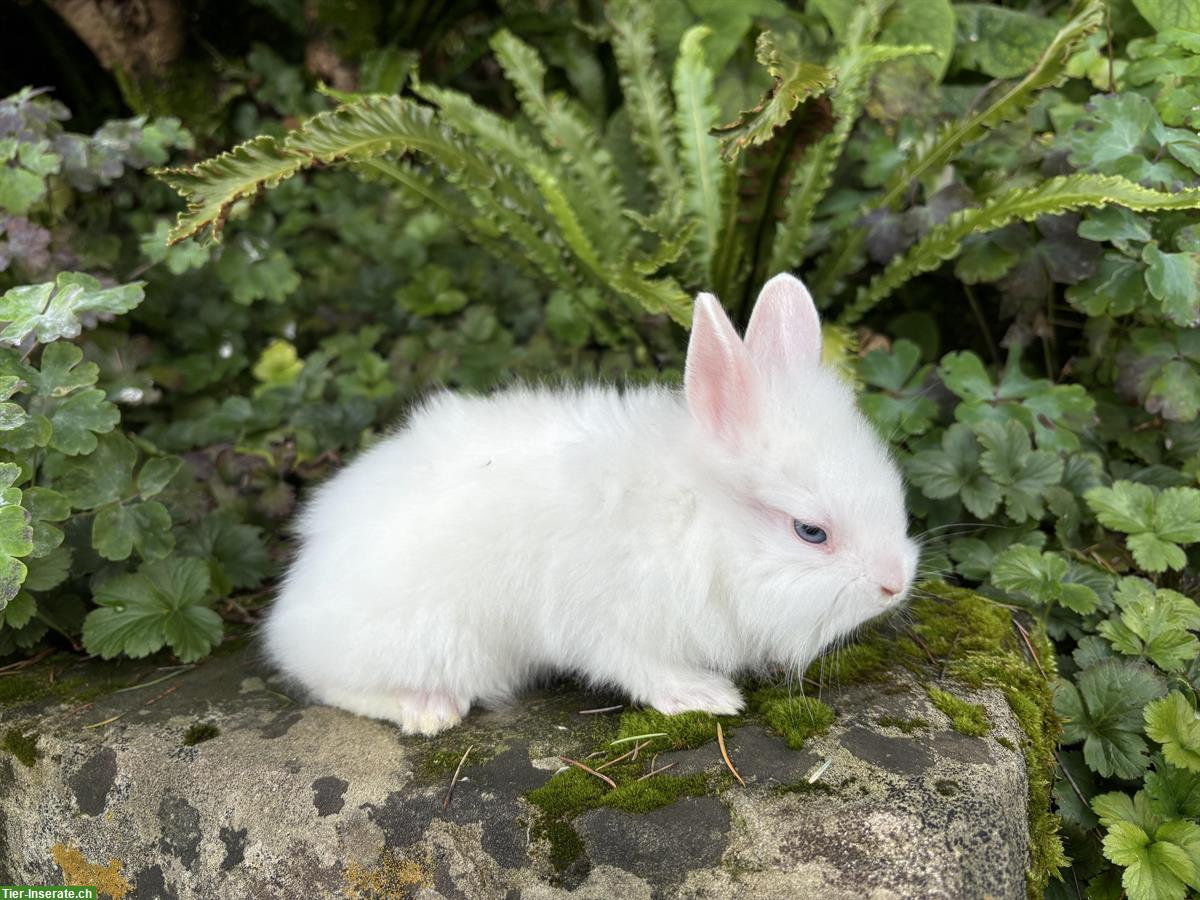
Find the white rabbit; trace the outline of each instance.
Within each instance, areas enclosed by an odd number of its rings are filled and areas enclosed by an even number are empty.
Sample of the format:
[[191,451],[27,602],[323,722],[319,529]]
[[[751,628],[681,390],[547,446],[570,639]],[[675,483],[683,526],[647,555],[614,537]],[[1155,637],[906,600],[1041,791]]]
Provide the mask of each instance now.
[[696,298],[683,390],[665,387],[549,389],[518,387],[485,398],[439,393],[425,400],[402,429],[382,440],[319,489],[299,519],[301,547],[265,627],[270,659],[325,703],[399,724],[406,733],[433,734],[457,724],[474,703],[500,704],[544,672],[563,672],[624,690],[634,701],[670,714],[692,709],[730,715],[744,706],[730,675],[774,662],[801,668],[832,641],[902,600],[912,584],[918,551],[908,536],[902,480],[884,445],[857,410],[850,387],[820,363],[820,324],[812,299],[801,282],[786,274],[771,279],[759,296],[743,344],[714,295]]

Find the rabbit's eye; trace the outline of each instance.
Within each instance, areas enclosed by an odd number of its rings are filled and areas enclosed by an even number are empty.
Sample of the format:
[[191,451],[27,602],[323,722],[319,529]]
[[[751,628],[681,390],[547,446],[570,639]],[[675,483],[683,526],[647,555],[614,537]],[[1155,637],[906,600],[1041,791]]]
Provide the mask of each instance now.
[[825,543],[827,539],[827,534],[825,530],[817,526],[811,525],[794,520],[794,528],[797,534],[800,538],[808,543],[819,544]]

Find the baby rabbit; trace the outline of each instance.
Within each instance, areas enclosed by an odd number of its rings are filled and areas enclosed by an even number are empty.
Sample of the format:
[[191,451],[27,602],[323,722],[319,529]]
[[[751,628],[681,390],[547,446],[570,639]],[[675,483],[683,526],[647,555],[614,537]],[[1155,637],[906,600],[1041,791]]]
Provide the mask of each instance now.
[[667,387],[514,388],[486,397],[437,393],[415,410],[406,426],[378,443],[317,490],[299,519],[301,546],[266,624],[266,650],[275,664],[325,703],[398,724],[404,732],[431,735],[456,725],[474,703],[501,704],[544,672],[571,673],[592,684],[618,686],[636,702],[672,715],[690,709],[730,715],[744,706],[731,674],[779,662],[799,671],[827,645],[905,598],[913,580],[918,550],[908,536],[902,480],[883,443],[856,409],[851,389],[821,362],[820,323],[812,299],[801,281],[782,273],[762,288],[743,342],[714,295],[696,297],[683,390]]

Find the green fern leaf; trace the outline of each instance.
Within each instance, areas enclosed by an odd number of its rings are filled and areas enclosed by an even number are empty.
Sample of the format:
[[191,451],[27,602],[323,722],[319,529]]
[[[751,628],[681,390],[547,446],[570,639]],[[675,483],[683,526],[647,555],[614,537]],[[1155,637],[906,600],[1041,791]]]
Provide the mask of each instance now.
[[491,39],[491,45],[507,77],[512,84],[525,114],[540,130],[543,140],[562,161],[577,193],[587,197],[588,207],[597,222],[591,237],[604,257],[614,257],[623,252],[630,242],[630,229],[622,211],[625,201],[623,189],[610,154],[602,145],[600,136],[577,104],[559,94],[547,99],[543,86],[546,69],[537,52],[503,28]]
[[632,136],[649,166],[651,181],[657,190],[663,207],[674,212],[682,209],[684,189],[677,161],[677,149],[669,126],[673,118],[665,82],[656,66],[653,51],[653,25],[651,4],[632,0],[615,0],[606,8],[613,31],[613,46],[619,77],[632,130]]
[[604,269],[594,247],[582,227],[571,203],[563,191],[557,179],[547,170],[535,167],[531,170],[531,174],[545,200],[547,212],[553,217],[566,244],[576,256],[595,274],[603,281],[604,277]]
[[894,177],[892,186],[879,203],[878,208],[891,207],[911,189],[911,185],[928,173],[939,171],[966,145],[984,136],[989,128],[1023,113],[1036,92],[1059,83],[1066,77],[1066,65],[1085,39],[1103,23],[1104,7],[1101,0],[1088,0],[1074,17],[1059,30],[1034,67],[1022,80],[1003,93],[998,99],[976,114],[946,127],[927,151],[907,163]]
[[721,184],[723,173],[718,140],[709,133],[718,113],[712,96],[714,75],[705,63],[701,43],[713,31],[705,26],[695,26],[684,33],[675,67],[673,85],[676,102],[676,126],[678,130],[687,191],[685,197],[686,210],[698,223],[695,251],[690,261],[695,280],[702,282],[708,277],[718,245],[722,223]]
[[856,324],[864,314],[914,276],[935,269],[944,261],[956,256],[967,236],[996,229],[1018,220],[1029,221],[1044,215],[1055,215],[1087,207],[1100,207],[1114,204],[1138,211],[1190,209],[1200,208],[1200,188],[1169,193],[1151,190],[1121,177],[1077,174],[1054,178],[1034,187],[1015,189],[994,196],[981,207],[960,211],[929,232],[903,256],[892,262],[866,286],[860,289],[856,297],[839,318],[840,323],[847,326]]
[[855,12],[842,47],[830,65],[837,81],[831,95],[834,128],[808,149],[792,181],[784,205],[784,217],[773,242],[770,271],[780,271],[797,267],[802,259],[816,208],[829,189],[844,146],[865,102],[869,76],[876,66],[897,58],[934,52],[932,47],[874,45],[870,43],[878,32],[886,3],[881,0],[871,0]]
[[734,160],[744,149],[768,142],[776,130],[785,124],[802,101],[822,94],[834,84],[834,72],[825,66],[801,60],[799,48],[794,43],[782,48],[777,37],[770,32],[763,32],[759,37],[756,46],[756,57],[774,79],[774,83],[758,106],[745,111],[733,122],[715,129],[715,133],[721,135],[721,154],[725,159]]
[[[1103,22],[1104,6],[1101,0],[1087,0],[1077,13],[1059,30],[1034,67],[1025,77],[1001,94],[999,98],[974,115],[946,126],[927,150],[901,167],[893,177],[891,186],[873,207],[881,210],[894,206],[923,175],[940,170],[966,145],[984,137],[992,127],[1022,114],[1040,90],[1058,84],[1064,77],[1067,63],[1084,41]],[[820,294],[831,294],[840,280],[853,268],[865,242],[865,230],[859,228],[846,235],[827,252],[813,278],[813,289]]]
[[643,309],[653,314],[665,313],[678,323],[686,327],[690,326],[691,318],[691,300],[674,279],[668,278],[651,280],[643,277],[634,269],[616,265],[609,273],[609,282],[612,288],[622,295],[635,301]]
[[692,242],[699,225],[698,221],[693,219],[685,222],[678,228],[673,236],[663,236],[653,252],[644,258],[636,260],[632,263],[635,271],[645,275],[650,275],[677,261]]
[[492,170],[482,155],[471,151],[435,120],[434,110],[393,97],[372,95],[348,106],[316,115],[281,139],[261,136],[190,168],[159,169],[152,172],[175,189],[188,204],[167,238],[171,245],[207,231],[212,240],[219,240],[224,223],[234,203],[276,186],[297,173],[316,164],[342,160],[359,161],[396,151],[419,150],[453,172],[463,173],[480,186],[494,182]]

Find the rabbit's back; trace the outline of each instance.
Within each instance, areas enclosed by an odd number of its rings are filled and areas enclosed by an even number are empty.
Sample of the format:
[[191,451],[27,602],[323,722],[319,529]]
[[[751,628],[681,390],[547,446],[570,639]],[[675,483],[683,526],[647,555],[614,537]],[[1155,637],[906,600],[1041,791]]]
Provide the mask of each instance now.
[[[639,525],[672,513],[670,482],[678,478],[680,527],[666,530],[679,542],[687,515],[687,474],[668,462],[670,442],[686,443],[687,415],[676,393],[666,390],[593,388],[553,391],[520,388],[485,398],[442,393],[427,400],[401,430],[382,440],[319,489],[299,520],[300,549],[268,625],[267,648],[279,666],[305,682],[325,681],[362,686],[378,683],[447,684],[466,694],[503,696],[548,663],[570,666],[571,626],[592,614],[617,570],[646,585],[656,577],[653,560],[679,553],[679,546],[658,547]],[[468,683],[476,674],[488,684]]]

